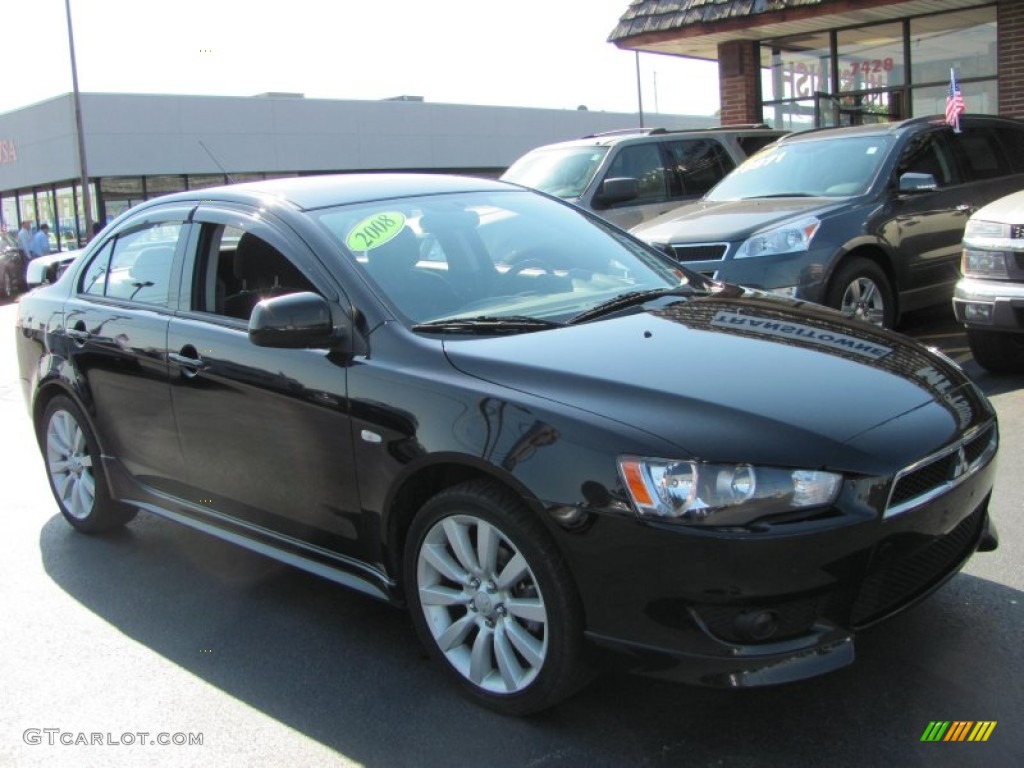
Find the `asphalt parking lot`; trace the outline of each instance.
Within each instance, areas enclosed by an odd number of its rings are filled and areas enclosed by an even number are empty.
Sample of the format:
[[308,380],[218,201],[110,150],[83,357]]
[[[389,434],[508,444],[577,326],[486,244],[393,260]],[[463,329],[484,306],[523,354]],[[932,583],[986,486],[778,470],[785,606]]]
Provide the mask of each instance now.
[[[1002,540],[998,552],[976,556],[959,575],[924,604],[858,637],[856,665],[824,677],[776,688],[733,692],[694,688],[625,676],[604,676],[570,702],[539,717],[514,721],[464,702],[435,665],[422,658],[405,615],[348,590],[143,513],[125,530],[102,538],[77,535],[61,518],[51,497],[22,399],[13,353],[14,303],[0,303],[0,418],[6,447],[0,469],[4,500],[0,533],[0,766],[271,766],[585,766],[1007,766],[1024,764],[1024,601],[1024,472],[1024,377],[991,377],[973,362],[963,336],[944,307],[909,317],[902,330],[956,358],[993,400],[1002,424],[1000,467],[991,508]],[[923,743],[922,733],[933,720],[997,722],[987,743]]]

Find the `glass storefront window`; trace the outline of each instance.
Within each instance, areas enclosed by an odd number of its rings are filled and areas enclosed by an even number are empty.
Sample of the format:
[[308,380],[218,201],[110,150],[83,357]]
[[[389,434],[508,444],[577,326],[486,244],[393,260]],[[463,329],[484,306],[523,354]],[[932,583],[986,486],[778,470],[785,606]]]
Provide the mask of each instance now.
[[101,179],[99,183],[108,220],[114,218],[130,208],[144,200],[142,181],[142,177],[107,177]]
[[214,186],[224,185],[226,182],[224,174],[208,174],[206,175],[188,175],[187,178],[188,189],[199,189]]
[[71,186],[58,188],[56,192],[56,203],[58,232],[62,249],[72,249],[77,247],[81,236],[80,225],[77,219],[73,191]]
[[786,102],[763,106],[763,121],[772,128],[794,131],[806,130],[815,127],[815,103],[813,99],[807,99],[798,101]]
[[777,101],[812,97],[816,92],[830,92],[830,46],[828,32],[794,36],[763,42],[760,49],[762,72],[762,98],[766,101]]
[[905,84],[906,80],[906,70],[903,45],[903,27],[901,23],[888,23],[840,31],[837,36],[837,57],[839,73],[839,91],[861,91],[881,89]]
[[[998,83],[994,80],[971,83],[959,83],[967,112],[981,114],[998,114]],[[948,93],[948,81],[946,85],[916,88],[912,92],[913,112],[915,116],[944,115],[946,98]]]
[[56,221],[56,206],[52,190],[42,189],[36,191],[35,197],[36,205],[36,211],[39,227],[45,222],[49,227],[49,235],[51,251],[56,251],[58,244],[57,235],[58,229]]
[[34,198],[32,192],[19,194],[19,206],[21,213],[21,219],[30,221],[34,228],[36,224],[36,212]]
[[[92,233],[87,231],[84,210],[84,202],[81,184],[75,184],[76,214],[79,224],[79,231],[84,236],[83,243],[91,239]],[[91,211],[91,222],[99,222],[97,185],[94,183],[89,184]]]
[[913,82],[922,84],[948,82],[951,68],[955,68],[958,78],[993,77],[997,76],[997,39],[996,8],[990,7],[912,19],[910,23],[910,44]]
[[186,190],[185,177],[181,175],[146,176],[146,194],[149,199],[163,195]]
[[13,195],[9,194],[3,196],[0,206],[0,221],[2,221],[2,226],[8,231],[13,233],[20,228],[20,223],[17,211],[16,199]]

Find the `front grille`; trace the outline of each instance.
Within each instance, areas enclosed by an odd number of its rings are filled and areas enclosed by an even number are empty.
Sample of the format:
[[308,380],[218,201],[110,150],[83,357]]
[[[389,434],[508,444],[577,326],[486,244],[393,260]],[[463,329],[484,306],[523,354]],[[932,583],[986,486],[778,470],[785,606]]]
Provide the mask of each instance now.
[[851,623],[854,629],[872,623],[906,604],[957,569],[973,551],[984,519],[986,505],[982,505],[950,532],[909,556],[881,566],[873,570],[862,584],[851,611]]
[[678,261],[683,263],[690,262],[720,260],[724,259],[728,248],[727,243],[713,243],[715,244],[670,245],[670,255]]
[[889,517],[926,502],[951,489],[985,465],[995,453],[997,437],[995,424],[990,424],[965,436],[963,440],[930,457],[922,460],[898,473],[890,494],[885,516]]

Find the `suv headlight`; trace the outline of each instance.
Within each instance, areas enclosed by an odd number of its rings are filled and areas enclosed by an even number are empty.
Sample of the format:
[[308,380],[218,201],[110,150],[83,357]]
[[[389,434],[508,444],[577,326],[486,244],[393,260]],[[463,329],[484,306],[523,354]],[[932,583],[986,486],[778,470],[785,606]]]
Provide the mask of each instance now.
[[1006,262],[1006,254],[1002,251],[982,250],[965,246],[962,253],[962,259],[961,270],[963,275],[967,277],[984,278],[1001,278],[1006,279],[1009,275]]
[[757,467],[747,464],[710,464],[688,461],[621,457],[619,463],[625,486],[636,509],[642,517],[665,519],[688,525],[719,526],[743,525],[765,516],[803,509],[830,505],[838,495],[842,482],[842,475],[823,471]]
[[965,229],[964,238],[980,238],[1009,239],[1011,236],[1011,224],[981,220],[969,219]]
[[817,217],[811,216],[778,226],[772,229],[754,234],[741,244],[734,257],[738,259],[804,251],[808,250],[821,222]]

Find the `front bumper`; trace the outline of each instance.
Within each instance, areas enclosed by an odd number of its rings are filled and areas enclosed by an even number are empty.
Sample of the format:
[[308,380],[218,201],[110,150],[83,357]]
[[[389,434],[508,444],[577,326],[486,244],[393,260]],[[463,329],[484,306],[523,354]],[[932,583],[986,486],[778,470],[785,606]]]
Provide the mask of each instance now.
[[[837,515],[832,518],[777,526],[758,532],[719,533],[677,529],[602,515],[587,534],[599,536],[605,556],[592,563],[591,547],[571,547],[569,556],[580,584],[587,618],[587,636],[607,664],[641,674],[716,687],[745,687],[796,681],[850,665],[854,657],[854,634],[918,602],[955,574],[975,551],[994,549],[998,540],[986,514],[995,470],[991,462],[945,495],[890,518]],[[774,627],[768,636],[758,634],[767,626]],[[675,547],[665,539],[676,536]]]
[[1024,283],[1003,281],[963,278],[957,284],[954,291],[953,306],[957,320],[968,327],[998,331],[1019,332],[1024,331]]
[[820,304],[825,301],[827,275],[835,255],[830,249],[812,249],[808,251],[740,259],[731,258],[742,243],[732,242],[727,244],[725,259],[690,261],[683,255],[690,244],[680,243],[659,247],[689,269],[721,281],[767,291],[778,291],[784,289],[792,289],[794,297]]

